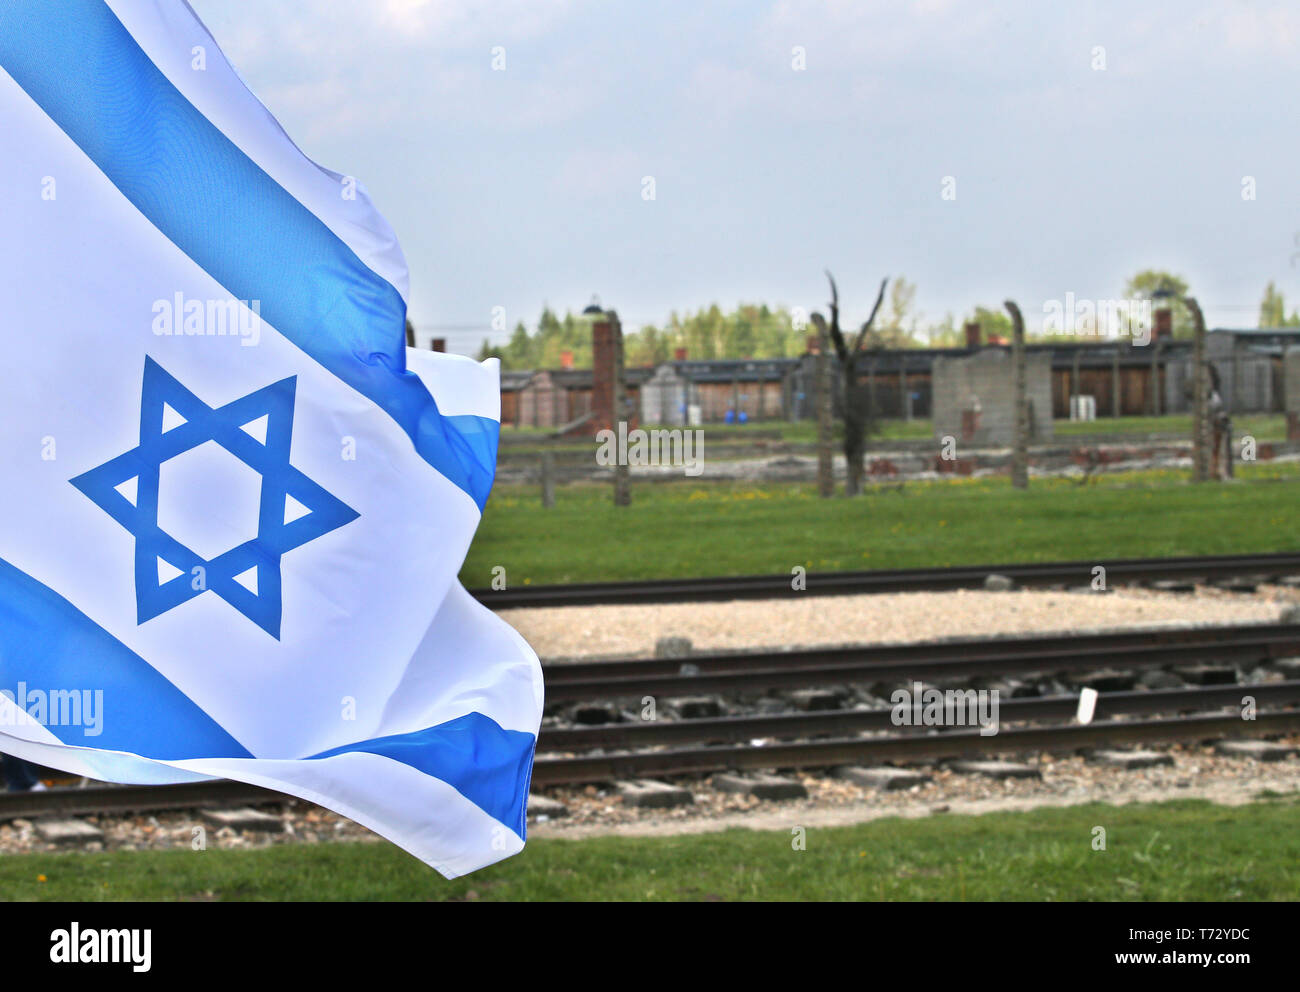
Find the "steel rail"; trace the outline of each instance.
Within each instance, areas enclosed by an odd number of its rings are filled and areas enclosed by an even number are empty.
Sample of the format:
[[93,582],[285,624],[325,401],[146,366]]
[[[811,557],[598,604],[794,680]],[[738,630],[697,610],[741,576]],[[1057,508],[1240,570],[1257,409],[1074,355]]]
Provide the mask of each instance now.
[[0,792],[0,821],[31,817],[58,815],[69,816],[201,808],[221,806],[284,802],[292,797],[240,782],[220,780],[207,782],[141,786],[94,785],[81,788],[55,788],[34,792]]
[[[738,716],[672,721],[659,720],[597,726],[543,729],[538,741],[537,752],[571,752],[602,748],[642,748],[693,743],[702,744],[746,742],[758,739],[783,739],[824,736],[841,737],[852,734],[877,732],[916,733],[915,729],[894,725],[892,707],[751,716]],[[1300,681],[1252,684],[1237,684],[1197,688],[1103,693],[1097,698],[1095,719],[1121,716],[1199,712],[1243,705],[1244,697],[1250,696],[1258,708],[1300,704]],[[998,725],[1030,721],[1064,721],[1076,717],[1078,696],[1064,696],[999,699]]]
[[[995,735],[981,736],[978,731],[914,732],[869,738],[818,740],[762,746],[700,747],[593,756],[538,757],[531,780],[536,786],[591,783],[655,775],[701,774],[731,769],[828,767],[859,762],[910,761],[1032,751],[1061,751],[1108,745],[1204,740],[1240,734],[1245,727],[1254,736],[1300,730],[1300,711],[1267,711],[1248,723],[1239,714],[1184,716],[1138,721],[1102,720],[1090,724],[1002,729]],[[59,788],[36,792],[0,793],[0,822],[26,817],[86,815],[193,809],[240,804],[281,804],[294,798],[240,782],[220,781],[153,786],[96,785],[83,788]],[[615,745],[646,747],[675,743],[821,733],[845,734],[886,729],[887,710],[735,718],[544,732],[538,750]],[[1181,690],[1102,694],[1097,711],[1108,716],[1240,706],[1243,695],[1251,695],[1259,706],[1300,703],[1300,681]],[[1069,719],[1077,702],[1072,696],[1008,701],[1000,705],[1000,717],[1009,709],[1007,721]]]
[[795,591],[789,574],[525,586],[496,590],[479,588],[470,592],[492,609],[550,606],[632,604],[817,595],[833,595],[911,591],[939,591],[978,587],[989,574],[1005,575],[1025,586],[1072,584],[1089,586],[1096,566],[1105,566],[1107,585],[1173,579],[1201,579],[1212,580],[1261,575],[1274,576],[1300,573],[1300,552],[1281,552],[1249,555],[1108,559],[1026,564],[998,564],[933,568],[808,573],[805,590]]
[[670,775],[697,775],[729,770],[818,768],[867,763],[947,759],[1027,752],[1062,752],[1102,746],[1199,741],[1242,735],[1245,728],[1252,737],[1300,730],[1300,711],[1260,712],[1247,724],[1240,715],[1184,716],[1139,721],[1104,721],[1091,724],[1007,729],[991,736],[981,736],[978,731],[954,731],[935,734],[785,743],[762,746],[709,747],[594,756],[538,758],[533,765],[533,786],[571,785]]
[[1016,673],[1074,672],[1113,669],[1138,669],[1207,662],[1255,663],[1267,659],[1300,654],[1300,629],[1294,625],[1275,626],[1240,627],[1240,636],[1179,643],[1161,643],[1123,647],[1089,646],[1078,649],[1054,646],[1044,650],[1003,650],[999,641],[983,654],[930,658],[919,649],[913,657],[875,658],[828,663],[819,659],[804,666],[796,653],[780,652],[755,657],[754,667],[738,670],[708,671],[704,668],[684,674],[549,680],[546,687],[547,703],[736,692],[846,684],[916,680],[934,683]]
[[747,650],[717,654],[700,654],[677,658],[655,658],[548,663],[542,666],[547,686],[611,678],[680,675],[684,665],[702,674],[749,671],[754,669],[832,665],[861,661],[885,662],[918,659],[934,660],[1068,650],[1126,650],[1148,646],[1240,641],[1248,631],[1300,636],[1300,624],[1260,624],[1127,630],[1090,634],[1060,634],[958,639],[942,641],[801,648],[794,650]]

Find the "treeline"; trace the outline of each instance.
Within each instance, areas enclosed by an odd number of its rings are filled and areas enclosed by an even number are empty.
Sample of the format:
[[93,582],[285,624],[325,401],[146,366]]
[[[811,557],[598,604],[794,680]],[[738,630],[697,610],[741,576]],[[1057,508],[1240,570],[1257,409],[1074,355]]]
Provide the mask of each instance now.
[[[796,330],[794,319],[788,309],[745,304],[726,314],[715,304],[698,312],[681,315],[673,313],[664,327],[649,325],[633,331],[624,328],[625,363],[630,366],[656,365],[672,358],[678,348],[685,348],[690,359],[795,357],[804,353],[807,330]],[[561,366],[563,353],[571,351],[575,368],[591,367],[591,323],[568,312],[562,319],[547,307],[542,314],[533,334],[520,321],[505,345],[493,347],[485,340],[478,358],[499,357],[506,369],[555,368]]]
[[[648,325],[636,330],[624,330],[625,365],[650,367],[672,359],[678,349],[684,348],[688,358],[696,360],[795,357],[805,354],[808,337],[814,333],[806,314],[764,304],[742,304],[727,313],[715,304],[695,312],[673,313],[663,325]],[[564,352],[572,352],[574,368],[591,367],[591,334],[589,322],[569,312],[561,318],[548,308],[544,309],[534,332],[519,321],[506,345],[493,346],[485,339],[478,353],[479,360],[497,356],[508,371],[560,367]],[[915,321],[906,323],[889,319],[873,331],[867,347],[882,348],[956,346],[963,337],[950,315],[943,323],[919,330]],[[987,324],[986,334],[1000,334],[1010,327],[1005,315],[980,307],[973,318]]]
[[1290,315],[1286,315],[1286,306],[1283,294],[1275,286],[1271,280],[1267,285],[1260,309],[1259,322],[1258,327],[1266,328],[1300,327],[1300,313],[1293,309]]
[[[673,358],[677,350],[683,348],[691,360],[796,357],[805,353],[808,336],[813,332],[806,313],[782,306],[743,303],[727,313],[715,304],[694,312],[672,313],[663,325],[647,325],[624,333],[625,363],[630,366],[653,366]],[[500,357],[504,368],[514,370],[561,367],[563,352],[572,352],[574,368],[588,368],[591,364],[590,323],[569,312],[562,317],[546,307],[532,332],[520,321],[505,345],[494,346],[484,340],[478,358]],[[941,324],[921,329],[912,308],[916,287],[904,279],[895,279],[869,344],[873,347],[912,347],[956,345],[961,336],[950,314]]]
[[542,368],[559,368],[562,364],[562,354],[567,351],[574,353],[574,367],[589,368],[592,363],[592,347],[590,323],[568,312],[561,319],[547,306],[541,314],[535,333],[531,334],[522,321],[518,322],[506,346],[493,346],[485,339],[477,356],[480,361],[490,357],[499,357],[505,370],[524,370]]
[[[634,331],[624,328],[625,363],[629,366],[653,366],[672,359],[677,349],[684,348],[688,358],[696,360],[795,357],[805,354],[807,338],[812,332],[807,312],[744,302],[728,313],[715,304],[694,312],[672,313],[663,325],[648,325]],[[874,348],[954,347],[965,343],[961,325],[968,321],[979,322],[983,339],[1011,336],[1011,320],[1000,306],[978,306],[959,324],[950,313],[940,322],[925,324],[914,310],[916,286],[901,278],[891,280],[887,298],[866,346]],[[477,355],[480,360],[496,356],[508,371],[562,367],[564,352],[572,352],[574,368],[591,368],[591,333],[589,320],[567,312],[562,318],[547,306],[531,332],[521,320],[504,346],[494,346],[485,340]],[[1190,336],[1192,321],[1181,299],[1190,293],[1186,281],[1175,275],[1157,270],[1142,270],[1124,286],[1125,299],[1149,299],[1154,295],[1167,297],[1174,312],[1175,337]],[[1300,326],[1300,314],[1294,310],[1288,315],[1282,293],[1270,281],[1261,302],[1258,327]],[[1035,340],[1078,339],[1072,334],[1029,334]]]

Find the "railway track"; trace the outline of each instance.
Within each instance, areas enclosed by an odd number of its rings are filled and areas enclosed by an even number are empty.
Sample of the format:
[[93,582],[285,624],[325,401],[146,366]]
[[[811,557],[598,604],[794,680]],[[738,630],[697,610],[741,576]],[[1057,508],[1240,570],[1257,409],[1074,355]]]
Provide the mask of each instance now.
[[[1300,731],[1300,680],[1101,693],[1093,723],[1076,723],[1077,695],[1000,699],[998,733],[986,736],[977,729],[924,729],[894,726],[889,707],[543,728],[531,780],[538,787],[753,769],[794,769],[1088,749],[1120,745],[1189,742],[1240,736],[1259,737]],[[1178,666],[1209,662],[1249,665],[1300,654],[1300,624],[1200,628],[775,652],[747,652],[686,658],[546,665],[548,701],[592,701],[868,682],[968,685],[972,679],[1025,672],[1069,672]],[[22,817],[94,815],[280,803],[289,797],[242,783],[221,781],[167,786],[95,786],[0,794],[0,822]],[[1245,721],[1240,710],[1245,696],[1253,698],[1254,720]]]
[[[910,729],[914,737],[919,732],[913,728],[895,728],[889,708],[877,708],[633,723],[547,729],[539,737],[537,753],[590,751],[598,748],[639,749],[687,744],[737,743],[773,739],[793,740],[803,737],[846,737],[854,734],[895,732]],[[1300,680],[1249,685],[1238,684],[1187,689],[1114,692],[1098,696],[1095,715],[1102,720],[1133,715],[1174,715],[1240,707],[1243,695],[1250,695],[1259,708],[1300,705]],[[1078,695],[1048,697],[1016,698],[999,701],[1000,721],[1004,723],[1070,721],[1078,710]]]
[[[1057,752],[1131,744],[1198,742],[1233,736],[1265,736],[1300,731],[1300,710],[1262,708],[1300,705],[1300,681],[1264,685],[1102,694],[1097,709],[1112,718],[1081,725],[1070,723],[1005,728],[988,737],[975,730],[897,733],[886,709],[716,719],[543,731],[531,779],[534,786],[574,785],[651,777],[694,775],[733,770],[830,768],[841,765],[911,762],[1032,752]],[[0,822],[25,817],[119,814],[280,803],[290,797],[240,783],[223,781],[169,786],[95,786],[0,794]],[[1000,708],[1004,722],[1068,721],[1074,714],[1078,699],[1071,697],[1003,701]],[[1246,724],[1238,711],[1243,695],[1251,695],[1262,709]],[[548,755],[556,751],[588,751],[609,746],[646,749],[617,753]],[[1121,720],[1115,716],[1164,714],[1151,719]]]
[[[1066,751],[1126,744],[1199,741],[1219,737],[1290,733],[1300,727],[1300,681],[1233,684],[1166,690],[1110,692],[1099,695],[1093,723],[1074,723],[1078,695],[1001,700],[998,733],[986,736],[968,729],[926,731],[894,726],[890,707],[548,728],[539,739],[533,782],[539,785],[567,785],[659,776],[696,775],[728,770],[827,767],[835,765],[980,757],[1018,752]],[[1146,669],[1211,663],[1249,666],[1300,653],[1300,624],[1201,628],[820,649],[792,652],[747,652],[686,658],[559,664],[546,667],[548,702],[617,700],[862,683],[915,681],[933,685],[969,685],[973,679],[1012,674]],[[1244,721],[1240,710],[1247,695],[1257,709],[1254,721]]]
[[0,792],[0,821],[45,816],[78,816],[211,808],[284,802],[290,798],[282,794],[243,783],[222,780],[207,782],[145,786],[96,784],[83,787],[58,787],[36,792]]
[[789,574],[597,583],[583,583],[472,590],[474,596],[492,609],[551,606],[616,605],[782,597],[788,595],[827,595],[950,590],[979,587],[989,574],[1005,575],[1022,586],[1090,585],[1096,565],[1105,566],[1107,586],[1166,580],[1183,581],[1215,581],[1231,579],[1300,575],[1300,553],[1285,552],[1251,555],[1095,560],[1047,563],[964,566],[949,568],[824,572],[807,574],[806,590],[793,592]]
[[691,656],[687,658],[553,664],[545,667],[547,703],[671,696],[908,680],[936,683],[967,681],[973,678],[1035,672],[1082,672],[1116,668],[1139,669],[1210,662],[1249,664],[1270,659],[1300,655],[1300,624],[1260,625],[945,642]]
[[1300,731],[1300,711],[1260,712],[1254,722],[1246,725],[1239,714],[1175,716],[1162,719],[1094,722],[1089,724],[1005,729],[992,736],[981,736],[978,730],[948,731],[934,734],[789,742],[760,746],[697,747],[611,755],[540,758],[534,764],[532,784],[543,786],[579,784],[676,775],[698,775],[734,769],[798,769],[974,757],[1032,752],[1057,752],[1132,744],[1195,742],[1235,736],[1262,736]]

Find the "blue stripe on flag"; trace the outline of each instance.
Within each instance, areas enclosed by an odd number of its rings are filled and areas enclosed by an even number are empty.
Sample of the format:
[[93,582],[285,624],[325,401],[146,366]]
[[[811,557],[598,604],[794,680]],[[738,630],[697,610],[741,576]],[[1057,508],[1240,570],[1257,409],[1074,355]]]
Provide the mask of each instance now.
[[270,177],[186,100],[145,54],[103,0],[0,3],[0,64],[145,217],[238,300],[260,300],[262,316],[291,342],[387,412],[411,438],[420,456],[484,508],[495,472],[496,430],[486,418],[443,417],[424,384],[405,368],[405,305],[395,288],[369,268],[329,228]]
[[492,719],[478,712],[472,713],[420,731],[372,739],[331,749],[312,756],[315,760],[353,752],[365,752],[391,758],[447,783],[495,819],[514,830],[522,840],[525,836],[525,811],[534,754],[535,736],[528,733],[504,729]]
[[[256,758],[196,704],[154,668],[56,592],[0,558],[0,689],[14,697],[22,693],[30,713],[37,692],[46,703],[44,726],[63,744],[124,752],[166,762],[200,758]],[[525,806],[534,755],[535,735],[505,729],[484,714],[473,712],[425,730],[348,744],[302,759],[313,760],[351,752],[365,752],[388,757],[450,784],[466,798],[523,838],[525,834]],[[57,717],[59,693],[102,691],[98,735],[86,735],[88,711],[81,709],[81,723],[63,723]]]
[[44,722],[48,730],[64,744],[128,752],[161,761],[205,757],[252,758],[251,754],[179,689],[145,661],[56,592],[0,558],[0,689],[16,696],[21,690],[30,703],[36,692],[48,703],[63,698],[51,694],[75,692],[85,700],[81,690],[102,691],[99,735],[86,735],[86,713],[83,708],[79,726],[55,722],[57,706],[49,705]]

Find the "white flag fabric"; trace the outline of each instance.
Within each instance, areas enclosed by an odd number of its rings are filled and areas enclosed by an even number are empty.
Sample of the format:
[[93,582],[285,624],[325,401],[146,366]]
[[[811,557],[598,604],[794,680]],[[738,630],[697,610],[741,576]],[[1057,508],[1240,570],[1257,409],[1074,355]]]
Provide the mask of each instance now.
[[309,799],[370,827],[452,878],[522,850],[528,788],[542,704],[541,667],[527,643],[464,591],[456,579],[493,481],[500,416],[498,365],[405,348],[407,267],[394,235],[358,183],[310,162],[246,88],[184,0],[0,0],[0,271],[5,371],[0,412],[0,750],[55,768],[119,783],[174,783],[226,777]]

